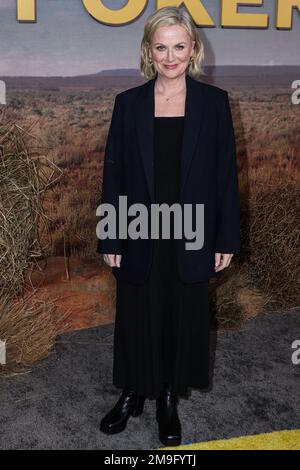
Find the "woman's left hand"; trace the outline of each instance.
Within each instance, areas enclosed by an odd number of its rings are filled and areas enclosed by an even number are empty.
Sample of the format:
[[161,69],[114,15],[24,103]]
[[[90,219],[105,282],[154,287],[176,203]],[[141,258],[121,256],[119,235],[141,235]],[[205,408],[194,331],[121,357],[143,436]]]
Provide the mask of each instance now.
[[233,254],[227,254],[219,253],[215,253],[215,272],[221,271],[223,269],[229,266],[230,263],[233,256]]

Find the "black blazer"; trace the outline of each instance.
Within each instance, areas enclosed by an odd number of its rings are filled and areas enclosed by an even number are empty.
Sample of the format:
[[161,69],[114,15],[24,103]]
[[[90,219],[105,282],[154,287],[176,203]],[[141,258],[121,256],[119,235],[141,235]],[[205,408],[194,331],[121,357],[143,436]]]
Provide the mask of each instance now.
[[[185,114],[180,173],[180,204],[194,204],[204,204],[204,246],[197,250],[185,250],[185,241],[192,241],[184,238],[176,240],[179,276],[183,282],[191,283],[207,280],[212,277],[218,277],[223,271],[214,272],[215,253],[240,253],[240,202],[238,188],[235,137],[227,90],[200,82],[186,75],[186,91]],[[155,202],[154,177],[154,149],[153,140],[154,118],[154,78],[141,85],[124,91],[116,95],[105,151],[101,203],[113,204],[118,216],[119,195],[126,195],[128,205],[139,202],[147,206],[150,214],[150,204]],[[137,284],[144,283],[149,272],[153,243],[149,235],[148,239],[97,239],[97,252],[105,254],[122,254],[120,267],[113,267],[112,272],[116,279],[128,281]]]

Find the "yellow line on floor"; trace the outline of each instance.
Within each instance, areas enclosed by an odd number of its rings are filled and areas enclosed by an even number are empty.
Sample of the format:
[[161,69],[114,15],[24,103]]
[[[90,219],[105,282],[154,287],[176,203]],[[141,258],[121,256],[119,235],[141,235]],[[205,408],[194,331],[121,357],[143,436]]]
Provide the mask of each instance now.
[[300,450],[300,429],[295,430],[285,430],[268,433],[238,437],[222,440],[214,440],[184,445],[159,448],[159,450],[171,449],[190,450]]

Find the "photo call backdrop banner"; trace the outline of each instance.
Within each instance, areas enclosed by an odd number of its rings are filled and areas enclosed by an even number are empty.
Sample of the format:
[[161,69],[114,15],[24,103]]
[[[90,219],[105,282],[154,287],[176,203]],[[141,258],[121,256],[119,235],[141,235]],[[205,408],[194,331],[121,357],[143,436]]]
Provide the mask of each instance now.
[[[297,301],[296,286],[299,273],[299,254],[295,242],[297,221],[296,214],[296,195],[298,201],[300,148],[300,0],[237,1],[233,0],[188,0],[184,1],[148,0],[0,0],[0,165],[1,208],[10,203],[19,211],[13,220],[7,217],[2,220],[0,283],[2,293],[10,299],[33,290],[35,299],[53,304],[50,317],[59,320],[59,331],[74,330],[113,322],[115,309],[114,278],[96,250],[96,209],[100,199],[105,146],[115,95],[121,91],[145,83],[139,69],[140,47],[145,19],[156,9],[166,6],[186,7],[198,27],[205,51],[203,81],[228,91],[235,128],[242,221],[242,252],[235,259],[226,283],[234,313],[222,312],[224,324],[239,325],[265,308],[270,310],[293,308]],[[7,186],[17,174],[11,161],[18,167],[18,184]],[[4,155],[14,155],[13,159],[4,159]]]

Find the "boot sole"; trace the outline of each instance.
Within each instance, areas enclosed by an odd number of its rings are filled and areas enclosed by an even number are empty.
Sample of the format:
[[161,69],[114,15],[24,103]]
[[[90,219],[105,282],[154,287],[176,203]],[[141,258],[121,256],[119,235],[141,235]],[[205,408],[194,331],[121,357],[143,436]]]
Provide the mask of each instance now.
[[179,446],[181,443],[181,439],[178,438],[174,439],[176,438],[168,440],[167,440],[162,437],[159,437],[161,443],[162,443],[166,446]]
[[102,428],[100,425],[100,431],[104,432],[105,434],[109,434],[109,435],[118,433],[123,431],[124,430],[125,430],[127,423],[124,423],[126,424],[121,426],[111,429]]
[[[177,446],[181,444],[181,436],[176,437],[168,439],[164,437],[160,432],[159,434],[159,440],[166,446]],[[159,420],[157,416],[156,415],[156,420],[159,424]]]

